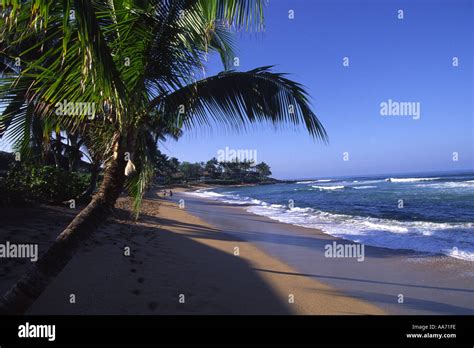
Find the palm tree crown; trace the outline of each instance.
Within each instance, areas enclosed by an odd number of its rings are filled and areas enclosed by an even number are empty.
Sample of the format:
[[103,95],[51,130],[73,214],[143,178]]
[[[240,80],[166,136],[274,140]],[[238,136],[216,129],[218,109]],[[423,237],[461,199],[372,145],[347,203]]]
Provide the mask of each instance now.
[[[24,310],[26,305],[17,304],[19,297],[26,303],[40,293],[45,283],[44,279],[55,275],[62,269],[79,242],[95,229],[114,205],[123,188],[127,187],[134,196],[137,212],[144,192],[153,175],[157,141],[167,135],[178,137],[184,129],[202,125],[219,125],[239,129],[254,123],[269,122],[277,124],[302,124],[314,138],[326,141],[326,132],[309,106],[307,94],[302,86],[266,66],[243,72],[231,70],[235,44],[231,31],[242,29],[259,30],[263,24],[263,0],[63,0],[2,0],[0,23],[0,108],[4,109],[0,119],[0,137],[9,134],[17,149],[25,151],[29,148],[33,121],[39,118],[43,123],[44,133],[63,130],[82,137],[90,153],[99,154],[104,164],[104,178],[97,193],[87,207],[78,215],[58,238],[56,243],[38,263],[33,273],[23,279],[6,297],[7,307]],[[224,71],[216,76],[199,79],[208,54],[216,51],[223,63]],[[93,113],[58,112],[58,105],[64,102],[92,106]],[[39,288],[26,294],[22,289],[29,287]]]

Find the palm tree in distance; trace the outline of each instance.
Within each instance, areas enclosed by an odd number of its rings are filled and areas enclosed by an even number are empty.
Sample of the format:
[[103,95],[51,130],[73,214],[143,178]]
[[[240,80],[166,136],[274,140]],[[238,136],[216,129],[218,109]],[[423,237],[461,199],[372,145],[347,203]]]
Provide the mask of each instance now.
[[[276,124],[302,124],[315,139],[326,140],[325,130],[309,106],[307,94],[302,86],[266,66],[243,72],[230,70],[235,55],[232,29],[258,30],[263,22],[263,0],[115,0],[111,1],[83,0],[48,1],[40,0],[7,0],[2,2],[0,25],[0,51],[2,63],[14,68],[3,74],[0,84],[0,104],[5,110],[0,119],[0,130],[11,124],[27,129],[30,115],[59,125],[63,129],[92,139],[93,146],[100,149],[104,163],[104,177],[97,192],[89,203],[71,222],[51,247],[2,299],[0,311],[4,313],[24,313],[72,257],[80,243],[92,233],[107,217],[126,185],[135,196],[136,208],[153,174],[154,163],[151,159],[157,138],[170,131],[217,124],[230,129],[242,129],[253,123],[270,122]],[[225,70],[218,75],[198,80],[209,52],[218,52]],[[94,115],[56,112],[62,102],[94,104]]]

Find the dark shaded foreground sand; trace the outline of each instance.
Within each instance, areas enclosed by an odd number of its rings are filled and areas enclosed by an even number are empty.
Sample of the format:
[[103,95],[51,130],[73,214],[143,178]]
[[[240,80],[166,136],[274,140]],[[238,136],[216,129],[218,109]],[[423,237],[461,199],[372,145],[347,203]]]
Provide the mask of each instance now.
[[[129,220],[129,200],[121,197],[114,217],[108,220],[81,249],[29,310],[29,314],[347,314],[383,314],[382,310],[367,302],[349,297],[331,287],[307,277],[297,276],[292,268],[261,251],[256,246],[218,230],[169,201],[160,199],[154,191],[144,202],[142,215],[136,223]],[[76,213],[64,208],[43,207],[32,209],[3,211],[0,239],[24,243],[39,242],[41,254]],[[0,269],[1,274],[0,289],[4,293],[27,268],[29,261],[2,259]],[[131,256],[124,256],[124,247],[130,247]],[[180,303],[180,294],[184,295],[185,303]],[[72,293],[76,303],[70,303]],[[238,247],[239,256],[234,255]]]

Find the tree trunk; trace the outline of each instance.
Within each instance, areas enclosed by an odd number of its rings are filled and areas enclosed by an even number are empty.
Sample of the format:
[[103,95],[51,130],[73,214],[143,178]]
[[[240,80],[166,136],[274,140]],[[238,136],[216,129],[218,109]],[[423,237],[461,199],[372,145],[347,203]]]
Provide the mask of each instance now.
[[63,168],[61,161],[62,154],[61,137],[60,132],[56,131],[55,133],[56,137],[56,140],[54,148],[51,149],[55,162],[56,167],[61,168]]
[[115,148],[114,157],[108,162],[104,171],[104,177],[98,192],[94,196],[89,204],[79,213],[59,236],[50,248],[11,289],[4,296],[0,303],[0,314],[24,314],[49,284],[64,268],[78,249],[82,241],[91,235],[110,213],[123,189],[125,178],[124,174],[126,163],[123,152],[118,139]]
[[78,136],[72,133],[68,133],[70,144],[68,153],[69,167],[69,171],[73,172],[77,172],[78,170],[78,166],[81,159],[80,149],[80,145],[78,143]]
[[100,164],[97,162],[93,162],[92,165],[90,172],[91,176],[89,183],[89,185],[86,190],[84,190],[81,194],[76,197],[76,203],[87,203],[91,200],[91,196],[96,188],[98,179],[99,179],[100,169]]

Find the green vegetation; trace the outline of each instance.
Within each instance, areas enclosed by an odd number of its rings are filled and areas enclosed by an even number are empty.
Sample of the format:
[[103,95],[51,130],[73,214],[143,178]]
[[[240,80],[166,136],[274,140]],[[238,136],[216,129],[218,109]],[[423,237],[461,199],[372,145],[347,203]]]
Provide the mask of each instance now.
[[11,169],[6,177],[0,180],[0,205],[22,205],[27,204],[50,203],[57,204],[79,196],[88,187],[90,180],[90,174],[74,172],[70,172],[58,167],[52,166],[39,166],[18,164]]
[[[88,205],[75,217],[50,249],[21,280],[5,296],[0,307],[0,313],[24,313],[49,283],[66,265],[79,246],[108,217],[125,187],[134,198],[134,212],[139,213],[141,199],[155,175],[158,143],[169,137],[179,138],[186,129],[219,126],[234,130],[244,129],[251,124],[262,123],[303,125],[312,137],[325,141],[325,130],[310,107],[304,87],[281,73],[274,72],[270,66],[258,67],[248,71],[231,70],[235,55],[233,31],[262,29],[264,0],[113,0],[109,1],[81,0],[48,1],[42,0],[3,0],[0,9],[0,106],[3,110],[0,120],[0,138],[7,134],[23,160],[48,148],[48,139],[54,138],[59,146],[61,136],[67,134],[81,144],[96,169],[102,167],[103,179]],[[222,59],[223,71],[215,76],[203,77],[203,73],[209,53],[216,53]],[[183,169],[188,175],[195,176],[196,166],[185,165]],[[70,160],[77,164],[77,153],[71,153]],[[91,168],[91,178],[97,176]],[[78,104],[81,108],[69,108]]]
[[165,155],[161,154],[157,166],[158,175],[157,182],[168,184],[174,183],[185,184],[195,182],[202,182],[212,184],[231,184],[254,183],[268,183],[276,181],[270,178],[271,172],[270,167],[264,162],[255,165],[252,161],[240,161],[236,158],[236,160],[219,162],[215,157],[206,162],[195,162],[197,163],[184,162],[180,163],[177,158],[169,158]]

